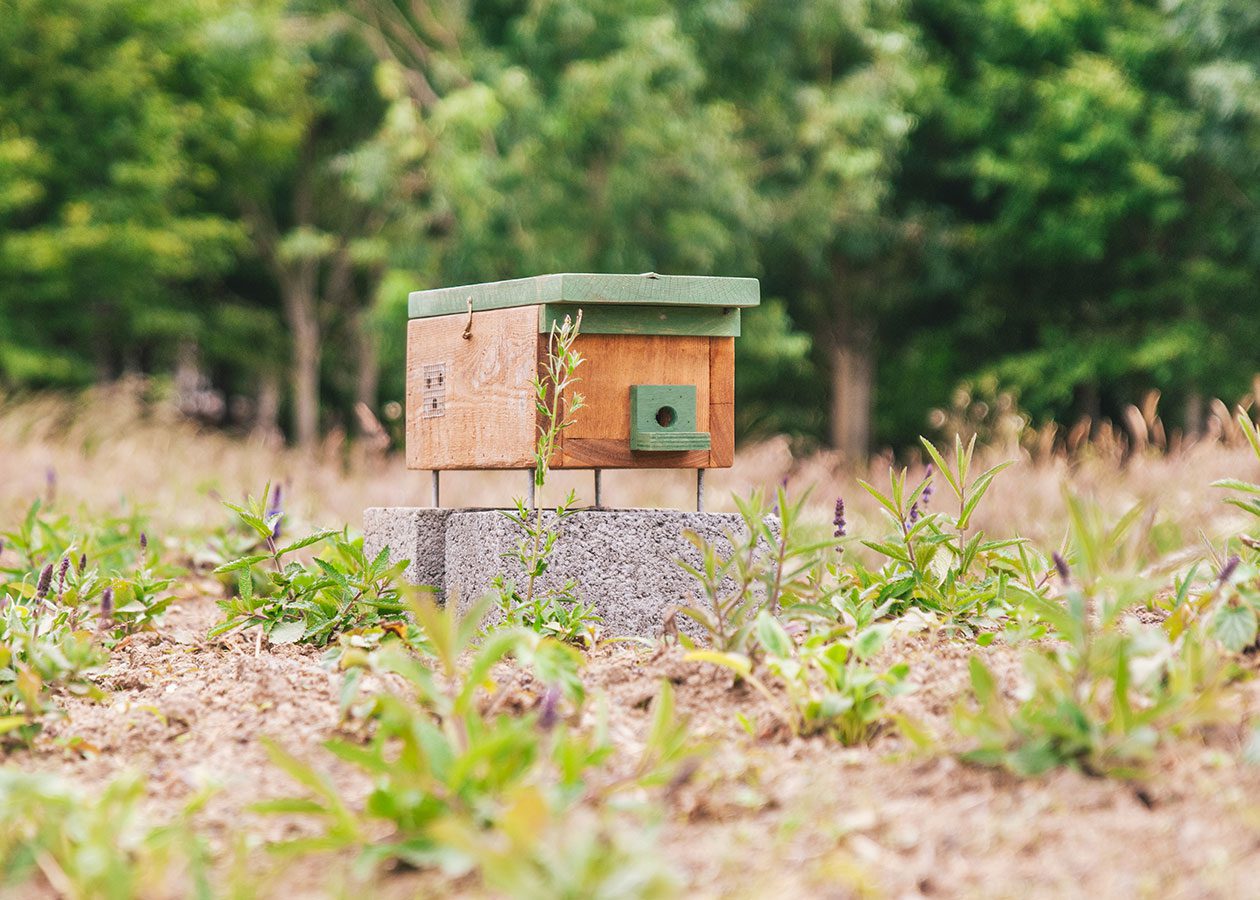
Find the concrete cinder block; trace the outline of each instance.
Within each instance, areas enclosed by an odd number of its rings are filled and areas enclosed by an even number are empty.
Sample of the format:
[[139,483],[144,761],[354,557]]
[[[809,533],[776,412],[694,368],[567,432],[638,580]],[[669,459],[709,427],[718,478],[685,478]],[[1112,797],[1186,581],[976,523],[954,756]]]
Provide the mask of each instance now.
[[[684,529],[692,529],[730,554],[728,533],[743,530],[743,521],[737,514],[684,512],[672,510],[592,510],[576,512],[564,519],[548,571],[539,579],[542,588],[559,587],[569,580],[577,582],[577,596],[594,605],[602,620],[605,635],[657,636],[669,607],[695,603],[696,583],[674,563],[680,558],[699,566],[700,553],[683,535]],[[490,589],[493,578],[500,573],[522,586],[526,577],[518,561],[502,556],[512,551],[523,535],[520,528],[497,511],[461,513],[449,519],[446,546],[446,597],[464,608]],[[555,526],[554,513],[543,513],[550,526]]]
[[457,510],[436,508],[406,507],[389,507],[385,508],[368,508],[364,514],[364,551],[372,559],[385,547],[389,547],[391,563],[410,559],[410,564],[404,572],[404,578],[412,584],[433,586],[439,590],[443,589],[445,574],[444,566],[447,522]]
[[[731,553],[730,535],[744,534],[743,518],[736,514],[647,509],[582,510],[564,518],[548,571],[539,582],[542,587],[559,587],[569,580],[577,582],[577,596],[596,606],[606,635],[658,636],[670,607],[705,603],[693,578],[677,566],[678,558],[698,567],[701,561],[699,551],[683,535],[689,528],[717,546],[724,557]],[[365,547],[390,546],[392,557],[414,559],[406,574],[409,580],[441,586],[445,598],[463,609],[490,590],[493,579],[500,574],[523,586],[526,577],[519,563],[509,557],[524,533],[499,510],[371,509],[365,515]],[[699,637],[692,623],[679,617],[679,626]],[[554,526],[554,512],[544,512],[545,521]],[[441,580],[424,580],[437,572],[442,574]]]

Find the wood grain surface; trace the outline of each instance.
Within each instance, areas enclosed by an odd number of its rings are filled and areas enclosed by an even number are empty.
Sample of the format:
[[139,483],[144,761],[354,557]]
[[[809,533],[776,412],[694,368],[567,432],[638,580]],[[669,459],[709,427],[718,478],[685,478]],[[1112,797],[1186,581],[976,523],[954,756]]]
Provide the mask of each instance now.
[[[473,313],[471,339],[462,337],[469,317],[463,314],[409,320],[408,329],[406,440],[407,466],[416,469],[532,468],[536,421],[531,382],[538,368],[538,307],[525,306]],[[444,368],[446,384],[441,415],[423,414],[426,389],[432,404],[435,387],[425,385],[425,369],[437,366]]]
[[678,453],[631,452],[629,448],[630,426],[630,386],[638,384],[668,384],[695,385],[697,392],[697,431],[709,432],[709,406],[710,338],[689,336],[619,335],[580,334],[574,346],[586,360],[577,372],[580,380],[575,390],[585,396],[586,405],[577,415],[575,424],[565,432],[555,464],[559,468],[685,468],[708,467],[708,451],[690,451]]
[[734,464],[734,338],[711,338],[710,343],[709,370],[710,404],[709,423],[711,442],[709,468],[727,468]]

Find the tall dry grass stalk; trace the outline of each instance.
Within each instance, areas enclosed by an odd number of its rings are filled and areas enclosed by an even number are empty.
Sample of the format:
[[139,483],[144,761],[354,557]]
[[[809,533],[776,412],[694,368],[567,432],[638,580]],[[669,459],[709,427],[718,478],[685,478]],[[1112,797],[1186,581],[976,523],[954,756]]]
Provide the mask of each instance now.
[[[9,523],[35,498],[54,492],[62,507],[100,510],[134,503],[166,528],[193,528],[222,521],[219,498],[237,499],[271,481],[285,484],[289,514],[306,524],[358,524],[364,507],[378,505],[429,505],[431,487],[427,473],[406,471],[402,459],[334,435],[308,454],[260,438],[234,437],[185,420],[166,403],[147,401],[144,385],[126,382],[90,390],[76,399],[43,395],[0,403],[0,524]],[[1008,432],[1002,444],[977,450],[976,471],[1007,458],[1017,463],[999,477],[974,522],[993,535],[1022,535],[1048,547],[1060,542],[1065,526],[1063,491],[1065,483],[1117,515],[1138,501],[1146,503],[1154,519],[1175,523],[1187,543],[1227,533],[1238,522],[1209,483],[1221,476],[1260,480],[1260,469],[1222,405],[1216,402],[1208,434],[1196,441],[1167,438],[1152,404],[1126,415],[1127,432],[1108,425]],[[891,459],[885,455],[856,470],[825,451],[799,457],[781,437],[741,449],[733,468],[710,473],[706,491],[708,509],[733,510],[731,495],[786,483],[791,493],[811,489],[810,511],[820,523],[828,521],[838,495],[847,501],[851,533],[869,534],[878,529],[876,507],[856,485],[858,477],[885,484]],[[692,508],[695,485],[692,471],[608,471],[604,484],[605,505]],[[443,505],[503,507],[526,492],[530,474],[523,472],[444,473]],[[590,472],[554,472],[541,502],[560,497],[572,487],[586,503],[593,500]],[[911,480],[922,476],[922,460],[910,459]]]

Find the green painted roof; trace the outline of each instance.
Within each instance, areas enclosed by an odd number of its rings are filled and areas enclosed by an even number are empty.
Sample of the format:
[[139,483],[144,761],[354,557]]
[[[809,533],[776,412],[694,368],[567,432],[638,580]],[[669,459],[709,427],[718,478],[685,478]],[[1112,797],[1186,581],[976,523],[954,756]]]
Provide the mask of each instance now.
[[727,307],[751,307],[760,304],[759,282],[756,278],[658,275],[654,273],[636,274],[576,274],[567,273],[540,276],[481,284],[413,292],[409,296],[409,318],[420,318],[465,312],[470,298],[476,311],[539,304],[586,304]]

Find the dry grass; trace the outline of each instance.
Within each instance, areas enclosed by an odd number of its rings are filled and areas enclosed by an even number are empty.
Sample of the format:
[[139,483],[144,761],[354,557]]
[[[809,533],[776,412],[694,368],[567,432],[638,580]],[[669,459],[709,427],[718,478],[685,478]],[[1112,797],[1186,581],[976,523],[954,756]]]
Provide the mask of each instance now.
[[[400,455],[383,455],[333,434],[316,452],[302,453],[263,439],[234,437],[196,426],[162,403],[145,402],[143,385],[125,383],[89,392],[77,401],[48,396],[0,403],[0,520],[9,520],[33,499],[54,490],[65,501],[98,511],[129,502],[140,505],[160,526],[186,530],[222,520],[219,498],[238,498],[272,480],[286,485],[290,515],[305,522],[358,524],[365,506],[430,504],[429,473],[406,470]],[[1035,432],[977,452],[977,467],[1012,458],[1017,463],[997,480],[975,523],[992,534],[1024,536],[1043,546],[1057,546],[1064,532],[1064,489],[1067,484],[1115,515],[1141,501],[1153,520],[1175,525],[1184,544],[1198,543],[1200,533],[1215,541],[1238,522],[1209,483],[1224,476],[1260,480],[1260,466],[1233,427],[1219,424],[1206,439],[1160,452],[1150,440],[1120,439],[1106,426],[1095,443],[1079,444],[1071,456]],[[852,533],[872,534],[876,508],[857,484],[859,477],[885,485],[891,458],[880,456],[859,472],[825,451],[797,457],[786,439],[775,439],[741,449],[733,468],[709,473],[706,495],[708,509],[733,510],[732,495],[786,483],[793,492],[809,490],[816,519],[827,522],[836,496],[846,498]],[[694,476],[691,472],[643,470],[605,473],[606,505],[690,508],[694,501]],[[442,505],[504,507],[526,490],[524,472],[460,472],[443,474]],[[593,499],[589,472],[555,472],[542,501],[574,488],[585,503]],[[912,460],[912,477],[922,470],[922,461]],[[937,491],[935,503],[946,503],[943,489]],[[1164,433],[1157,418],[1151,432]]]

